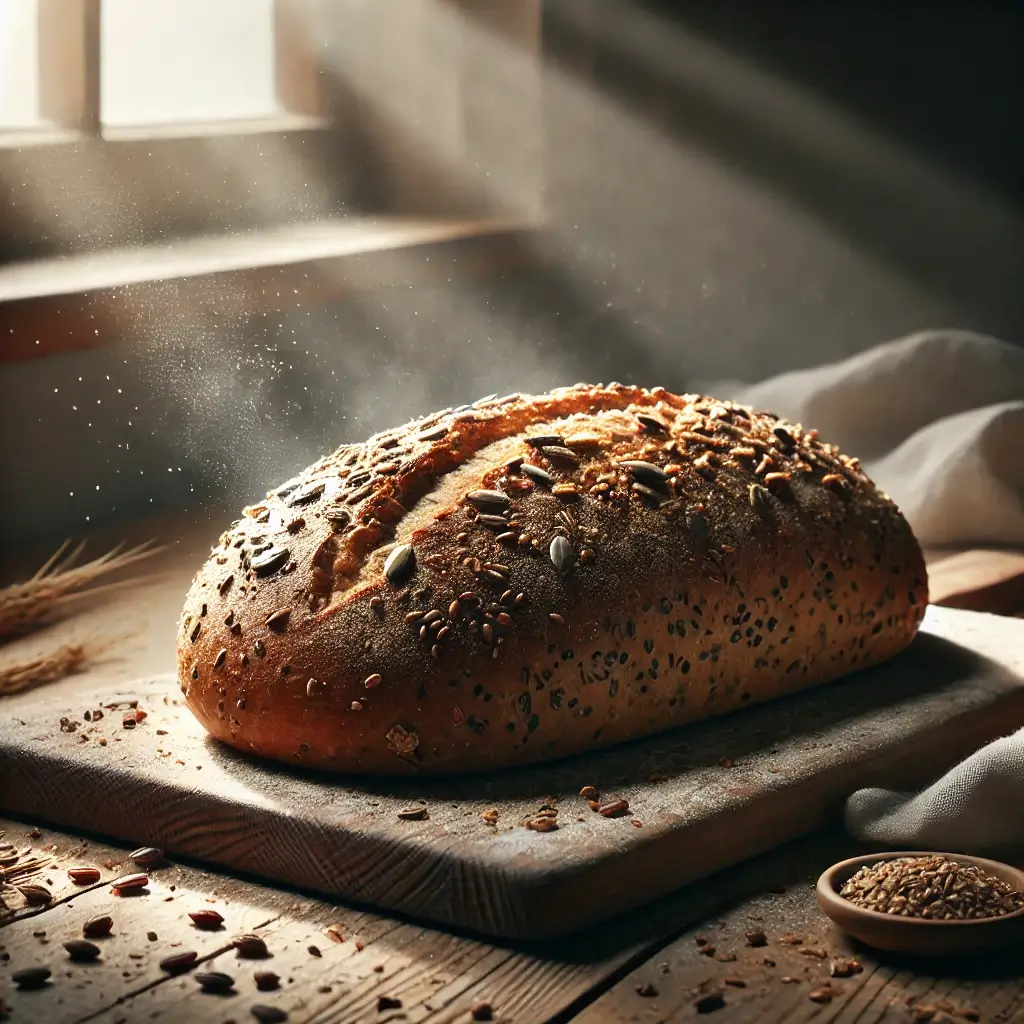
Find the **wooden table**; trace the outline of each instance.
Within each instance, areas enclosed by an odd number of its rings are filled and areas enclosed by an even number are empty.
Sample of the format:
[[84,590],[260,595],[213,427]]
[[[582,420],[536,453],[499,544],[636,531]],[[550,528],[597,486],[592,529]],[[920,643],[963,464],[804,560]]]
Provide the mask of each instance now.
[[[50,858],[41,878],[53,900],[37,907],[11,894],[12,910],[0,919],[0,995],[13,1022],[236,1021],[286,1019],[253,1007],[277,1007],[291,1022],[448,1022],[484,1019],[519,1022],[680,1021],[706,1017],[729,1022],[817,1021],[844,1024],[913,1021],[1024,1021],[1024,984],[1018,956],[940,966],[910,962],[857,948],[833,929],[816,907],[812,884],[822,869],[859,849],[836,828],[822,831],[574,938],[543,946],[505,945],[449,932],[177,862],[150,869],[149,885],[134,895],[116,895],[109,882],[135,870],[125,848],[47,828],[42,807],[36,821],[0,821],[0,827],[22,856]],[[180,596],[216,522],[176,540],[143,590],[114,591],[107,604],[4,649],[5,658],[58,642],[63,631],[86,636],[110,621],[111,603],[122,627],[135,623],[137,635],[120,659],[55,685],[72,690],[101,678],[128,679],[164,666]],[[1011,556],[964,558],[937,576],[958,604],[978,608],[986,590],[998,595],[999,611],[1014,613]],[[115,923],[94,964],[71,961],[61,943],[80,936],[85,920],[108,913]],[[10,979],[15,970],[47,965],[53,974],[40,990],[17,990]],[[266,939],[267,959],[243,959],[231,942],[238,933],[255,933]],[[234,983],[227,994],[204,993],[196,979],[203,971],[223,971]],[[197,953],[196,967],[177,976],[160,969],[161,959],[187,950]],[[187,915],[200,909],[215,909],[225,920],[216,930],[199,930]],[[100,882],[75,886],[66,870],[81,864],[100,868]],[[259,991],[254,976],[267,970],[279,976],[279,989]],[[4,717],[17,712],[17,697],[2,702]],[[162,534],[157,520],[134,532]]]

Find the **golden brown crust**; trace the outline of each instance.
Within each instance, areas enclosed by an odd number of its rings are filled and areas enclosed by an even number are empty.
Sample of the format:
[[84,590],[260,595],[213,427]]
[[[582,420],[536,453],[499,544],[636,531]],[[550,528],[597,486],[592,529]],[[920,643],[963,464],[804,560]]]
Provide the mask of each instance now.
[[724,401],[616,385],[566,388],[543,396],[511,396],[440,414],[336,451],[244,512],[194,579],[183,613],[178,640],[179,676],[187,703],[211,735],[242,749],[312,767],[371,773],[466,772],[552,758],[640,736],[816,684],[886,659],[910,644],[928,604],[926,574],[920,549],[900,512],[849,459],[802,428]]

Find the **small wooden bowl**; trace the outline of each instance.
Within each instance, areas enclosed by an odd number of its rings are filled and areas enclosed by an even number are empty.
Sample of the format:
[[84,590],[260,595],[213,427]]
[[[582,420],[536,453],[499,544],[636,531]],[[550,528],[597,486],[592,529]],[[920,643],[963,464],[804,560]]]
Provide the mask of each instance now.
[[882,950],[918,956],[943,956],[964,955],[994,950],[1024,939],[1024,909],[997,918],[945,921],[891,915],[859,907],[839,895],[841,888],[860,868],[882,861],[905,857],[943,856],[963,864],[976,866],[986,873],[1003,879],[1018,891],[1024,892],[1024,872],[1001,862],[958,854],[912,851],[878,853],[852,858],[833,865],[820,876],[816,888],[818,903],[823,912],[841,929],[866,945]]

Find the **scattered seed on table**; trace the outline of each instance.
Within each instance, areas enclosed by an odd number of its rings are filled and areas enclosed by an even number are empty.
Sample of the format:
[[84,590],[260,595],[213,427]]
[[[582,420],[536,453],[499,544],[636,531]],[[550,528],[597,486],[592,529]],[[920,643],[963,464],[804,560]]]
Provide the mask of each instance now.
[[635,987],[636,993],[642,997],[651,998],[658,996],[659,993],[657,988],[652,982],[645,982]]
[[764,947],[767,943],[767,938],[764,932],[758,929],[745,933],[746,944],[751,947]]
[[698,1013],[704,1014],[714,1012],[725,1007],[724,992],[716,990],[698,996],[693,1002],[693,1004]]
[[166,972],[173,974],[179,973],[190,968],[196,961],[199,955],[194,951],[185,951],[163,958],[159,963],[159,967]]
[[151,942],[157,941],[158,937],[156,931],[147,931],[147,940]]
[[398,812],[398,818],[404,820],[421,820],[427,818],[428,810],[425,805],[418,805],[405,808]]
[[34,884],[24,884],[15,886],[30,905],[44,905],[53,901],[53,893],[45,886]]
[[234,978],[222,972],[213,971],[209,972],[199,972],[194,975],[195,979],[205,992],[218,993],[226,993],[234,987]]
[[268,956],[268,950],[264,939],[258,935],[249,933],[236,936],[233,940],[233,944],[240,957],[249,959],[264,958]]
[[322,953],[318,947],[314,945],[309,945],[307,948],[307,952],[312,956],[318,958],[322,957]]
[[251,1007],[251,1012],[253,1017],[262,1024],[279,1024],[288,1020],[288,1013],[280,1007],[261,1004],[256,1004]]
[[43,966],[34,966],[13,972],[11,976],[12,981],[21,989],[34,989],[41,988],[51,976],[51,970]]
[[837,993],[827,985],[813,989],[808,992],[808,998],[812,1001],[818,1003],[827,1003],[831,1001]]
[[338,943],[344,942],[346,938],[343,924],[338,923],[330,926],[326,930],[326,935],[332,941]]
[[147,874],[143,873],[137,873],[120,877],[111,883],[111,891],[117,893],[124,891],[140,889],[149,885],[149,878]]
[[98,868],[91,866],[80,866],[68,869],[68,875],[72,882],[78,885],[83,885],[92,884],[99,881],[101,876],[101,872]]
[[620,798],[600,806],[598,812],[601,816],[608,817],[615,817],[624,814],[629,808],[628,802],[624,799]]
[[83,935],[88,938],[103,937],[109,935],[111,931],[113,922],[110,916],[103,915],[92,918],[86,921],[83,926]]
[[276,990],[279,986],[279,976],[275,973],[271,971],[256,971],[253,976],[256,987],[259,991],[269,991]]
[[189,912],[188,915],[197,928],[205,930],[215,930],[221,927],[224,919],[220,913],[212,909],[202,909],[197,911]]
[[384,995],[377,999],[377,1012],[383,1012],[394,1009],[401,1009],[403,1005],[401,999]]
[[494,1012],[492,1005],[488,1002],[482,1001],[475,1004],[471,1007],[471,1016],[474,1021],[489,1021],[493,1020]]
[[834,977],[849,977],[863,971],[863,967],[857,960],[850,958],[835,958],[830,963],[830,975]]
[[161,862],[164,858],[164,852],[160,849],[153,847],[142,847],[135,850],[129,855],[131,860],[137,864],[149,866]]
[[584,785],[579,792],[580,797],[589,801],[598,799],[598,791],[593,785]]
[[68,952],[70,959],[78,961],[88,961],[95,960],[101,953],[100,947],[89,941],[82,939],[73,939],[63,943],[64,948]]

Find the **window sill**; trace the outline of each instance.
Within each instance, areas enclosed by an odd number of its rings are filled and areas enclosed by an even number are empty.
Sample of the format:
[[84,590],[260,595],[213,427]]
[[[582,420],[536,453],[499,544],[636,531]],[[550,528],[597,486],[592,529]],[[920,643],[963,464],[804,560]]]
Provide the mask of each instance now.
[[236,235],[184,239],[169,243],[19,262],[0,267],[0,303],[108,290],[155,282],[325,260],[490,235],[530,227],[510,221],[350,218],[313,224],[293,225]]
[[331,121],[325,117],[282,112],[261,118],[226,120],[215,120],[207,122],[191,122],[175,124],[123,125],[103,125],[101,132],[102,138],[109,142],[201,138],[317,130],[329,128]]

